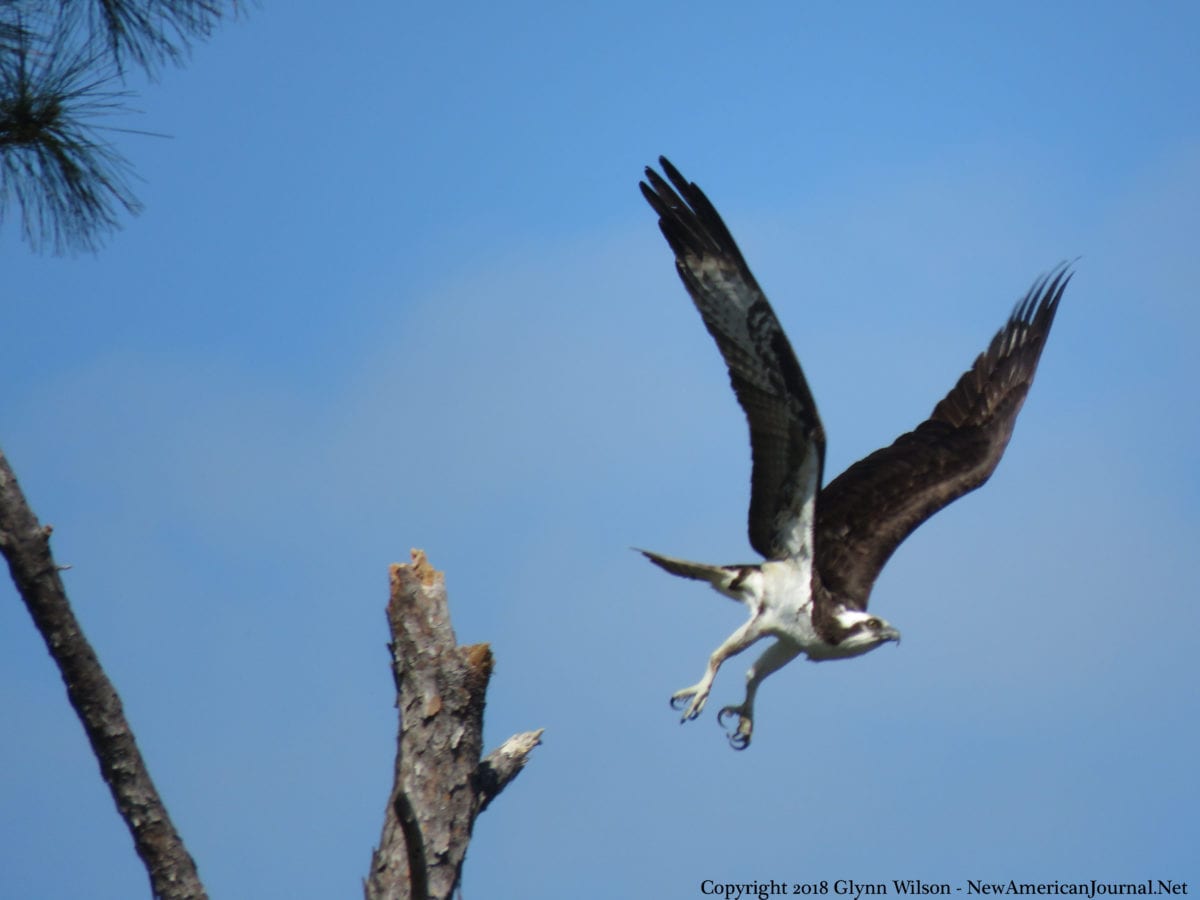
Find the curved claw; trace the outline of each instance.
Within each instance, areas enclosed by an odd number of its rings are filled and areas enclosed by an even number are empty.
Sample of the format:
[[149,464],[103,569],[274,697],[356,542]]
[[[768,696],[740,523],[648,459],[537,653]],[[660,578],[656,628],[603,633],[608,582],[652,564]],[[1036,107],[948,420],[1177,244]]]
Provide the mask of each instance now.
[[676,692],[671,699],[671,707],[676,710],[683,710],[681,721],[685,722],[697,718],[705,706],[708,696],[708,685],[700,684]]
[[737,715],[738,719],[737,727],[727,734],[731,747],[736,750],[745,750],[751,742],[752,728],[752,719],[746,713],[744,707],[730,706],[720,710],[717,717],[718,724],[724,729],[726,716]]

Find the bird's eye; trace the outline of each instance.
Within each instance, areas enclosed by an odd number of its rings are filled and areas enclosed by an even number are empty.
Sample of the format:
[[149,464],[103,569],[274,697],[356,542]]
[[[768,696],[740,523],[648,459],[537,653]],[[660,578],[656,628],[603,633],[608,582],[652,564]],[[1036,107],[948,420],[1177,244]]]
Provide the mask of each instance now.
[[868,628],[872,630],[879,630],[882,624],[880,620],[876,618],[871,618],[865,623]]

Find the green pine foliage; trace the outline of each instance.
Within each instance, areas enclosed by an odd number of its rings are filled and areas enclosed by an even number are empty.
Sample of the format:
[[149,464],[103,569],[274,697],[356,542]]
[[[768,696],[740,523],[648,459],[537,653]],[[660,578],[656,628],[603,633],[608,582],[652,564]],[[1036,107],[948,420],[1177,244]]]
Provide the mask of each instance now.
[[0,0],[0,224],[18,215],[23,236],[34,249],[62,253],[97,250],[106,236],[119,227],[123,214],[136,214],[141,207],[130,187],[131,165],[116,149],[108,136],[122,129],[104,125],[104,117],[129,113],[129,92],[123,88],[126,70],[133,65],[153,78],[163,63],[182,63],[193,41],[208,36],[225,12],[237,12],[237,0],[29,0]]

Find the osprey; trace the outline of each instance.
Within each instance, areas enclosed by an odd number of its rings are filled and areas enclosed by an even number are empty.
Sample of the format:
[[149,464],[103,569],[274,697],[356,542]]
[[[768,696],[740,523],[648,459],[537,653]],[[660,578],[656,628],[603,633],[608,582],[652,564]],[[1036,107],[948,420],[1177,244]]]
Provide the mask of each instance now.
[[747,671],[744,702],[720,710],[718,724],[737,716],[728,740],[739,750],[751,741],[754,698],[762,680],[801,654],[814,661],[855,657],[901,637],[892,625],[866,610],[875,579],[898,545],[931,515],[985,482],[994,471],[1010,438],[1071,273],[1065,263],[1037,280],[987,347],[921,425],[854,464],[826,486],[822,484],[825,438],[813,397],[785,333],[723,221],[703,192],[660,156],[669,183],[650,167],[640,185],[676,258],[676,269],[725,361],[736,396],[748,420],[752,453],[749,540],[765,561],[759,564],[707,565],[640,551],[652,562],[673,575],[708,582],[717,591],[746,605],[751,616],[712,653],[700,682],[675,693],[670,702],[686,722],[700,715],[722,662],[766,637],[775,639]]

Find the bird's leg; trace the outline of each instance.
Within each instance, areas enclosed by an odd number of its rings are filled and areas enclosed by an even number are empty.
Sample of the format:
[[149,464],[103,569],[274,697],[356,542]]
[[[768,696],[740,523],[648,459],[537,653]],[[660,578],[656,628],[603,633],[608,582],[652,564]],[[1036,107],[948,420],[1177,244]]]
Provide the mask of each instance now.
[[672,708],[679,710],[687,703],[682,716],[681,723],[696,718],[703,709],[718,670],[727,658],[742,651],[764,635],[758,627],[758,616],[756,615],[738,629],[714,651],[710,657],[703,677],[698,683],[675,693],[670,700]]
[[779,639],[760,655],[747,672],[745,698],[741,705],[724,707],[718,714],[718,722],[722,727],[726,727],[724,721],[727,716],[738,715],[737,727],[728,733],[728,738],[734,749],[745,749],[750,743],[753,725],[753,706],[758,687],[762,680],[795,658],[801,652],[800,647],[788,640]]

